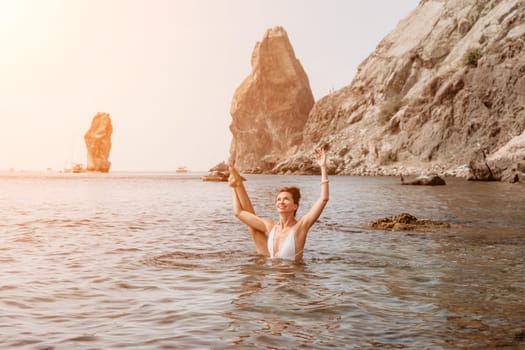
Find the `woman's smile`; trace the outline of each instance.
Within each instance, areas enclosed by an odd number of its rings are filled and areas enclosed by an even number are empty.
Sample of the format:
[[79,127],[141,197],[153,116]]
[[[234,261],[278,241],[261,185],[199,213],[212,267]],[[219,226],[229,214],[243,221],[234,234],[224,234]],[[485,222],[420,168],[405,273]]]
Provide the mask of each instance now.
[[290,209],[295,210],[295,207],[293,202],[293,198],[291,194],[287,192],[282,192],[277,196],[276,205],[277,209],[282,210],[286,210]]

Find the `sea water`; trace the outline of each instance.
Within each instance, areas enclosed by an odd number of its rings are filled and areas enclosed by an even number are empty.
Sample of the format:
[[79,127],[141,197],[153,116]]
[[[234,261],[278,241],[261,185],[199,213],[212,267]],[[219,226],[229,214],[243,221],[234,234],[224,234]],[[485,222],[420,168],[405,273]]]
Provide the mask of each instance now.
[[[330,177],[331,198],[324,212],[309,234],[302,265],[257,256],[248,231],[231,213],[231,191],[226,183],[201,182],[199,174],[139,173],[81,174],[29,173],[5,173],[0,176],[0,349],[253,349],[344,349],[394,349],[525,348],[525,186],[500,183],[485,183],[448,179],[446,186],[429,187],[401,186],[398,178],[352,177]],[[246,186],[259,215],[276,219],[274,204],[276,190],[283,185],[296,185],[303,189],[299,215],[303,214],[319,196],[319,176],[247,176]],[[452,228],[431,233],[378,231],[367,228],[368,222],[404,211],[419,218],[448,221]]]

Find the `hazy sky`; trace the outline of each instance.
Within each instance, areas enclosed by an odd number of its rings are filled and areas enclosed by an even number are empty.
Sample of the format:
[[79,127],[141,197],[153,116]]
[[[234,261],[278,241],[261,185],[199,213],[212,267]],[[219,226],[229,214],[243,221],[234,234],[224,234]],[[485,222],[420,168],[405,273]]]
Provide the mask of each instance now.
[[72,162],[87,163],[83,137],[97,111],[110,113],[114,128],[110,158],[113,170],[172,170],[183,165],[193,170],[206,170],[228,157],[231,139],[229,110],[234,91],[251,71],[250,59],[253,48],[267,29],[279,25],[286,29],[292,45],[308,76],[315,100],[350,83],[358,66],[375,48],[382,38],[417,6],[417,0],[35,0],[0,0],[0,170],[10,169],[42,170],[49,168],[60,170]]

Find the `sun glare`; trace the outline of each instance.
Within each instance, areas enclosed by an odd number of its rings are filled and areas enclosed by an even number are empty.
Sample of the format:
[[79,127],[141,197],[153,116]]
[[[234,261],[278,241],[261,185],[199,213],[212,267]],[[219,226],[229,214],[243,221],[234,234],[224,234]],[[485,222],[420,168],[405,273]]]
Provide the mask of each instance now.
[[15,0],[0,0],[0,29],[2,32],[10,30],[17,21],[17,18],[19,14],[21,3]]
[[29,32],[34,28],[32,22],[33,18],[33,12],[31,6],[27,1],[19,0],[0,0],[0,54],[4,50],[10,50],[14,47],[16,43],[26,39],[28,31]]

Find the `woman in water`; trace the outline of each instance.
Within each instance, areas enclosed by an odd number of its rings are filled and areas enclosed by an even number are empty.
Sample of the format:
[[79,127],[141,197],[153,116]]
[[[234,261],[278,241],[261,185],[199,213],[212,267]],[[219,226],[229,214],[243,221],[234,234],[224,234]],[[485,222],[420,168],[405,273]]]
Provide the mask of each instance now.
[[309,229],[318,219],[329,199],[329,186],[325,150],[320,148],[317,152],[317,164],[321,167],[320,197],[305,215],[297,221],[296,214],[299,205],[300,193],[298,187],[287,187],[280,189],[277,195],[275,206],[279,215],[279,221],[275,221],[258,217],[254,212],[252,205],[242,182],[242,177],[231,165],[229,183],[233,190],[233,210],[236,217],[248,226],[259,254],[273,258],[278,258],[292,260],[300,262],[303,256],[304,247]]

